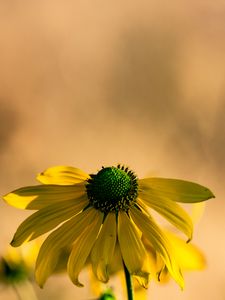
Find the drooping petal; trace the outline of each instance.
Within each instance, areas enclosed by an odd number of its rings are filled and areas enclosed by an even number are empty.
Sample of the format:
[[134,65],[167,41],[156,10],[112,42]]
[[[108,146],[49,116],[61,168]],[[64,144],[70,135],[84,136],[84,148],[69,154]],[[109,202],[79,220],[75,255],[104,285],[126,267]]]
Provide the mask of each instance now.
[[77,183],[79,184],[69,186],[51,185],[43,185],[31,186],[20,188],[2,197],[9,204],[15,207],[23,209],[28,209],[35,210],[40,209],[49,205],[53,203],[58,202],[64,200],[70,200],[75,199],[85,194],[85,183]]
[[145,287],[147,287],[149,279],[148,260],[147,253],[136,228],[126,213],[127,212],[120,211],[118,217],[118,238],[120,246],[123,259],[126,266],[130,274],[135,276],[140,277],[140,283]]
[[[123,270],[123,263],[121,251],[119,243],[117,239],[113,255],[113,258],[111,262],[108,267],[108,273],[111,274],[115,274]],[[123,271],[122,272],[123,274]]]
[[140,191],[148,191],[149,193],[154,192],[154,195],[158,195],[160,197],[165,197],[177,202],[191,203],[200,202],[215,197],[211,191],[207,188],[201,185],[192,182],[181,180],[176,179],[158,178],[147,178],[139,180],[139,187]]
[[182,270],[203,270],[206,264],[205,256],[204,255],[198,247],[193,244],[188,244],[183,240],[172,233],[167,231],[166,233],[170,241],[171,242],[176,253],[177,258],[179,262],[179,264]]
[[150,193],[147,189],[146,191],[140,191],[139,194],[140,199],[151,208],[155,210],[160,214],[166,218],[166,219],[180,230],[185,234],[187,235],[189,242],[192,238],[193,230],[193,224],[191,219],[187,213],[181,206],[176,203],[165,197],[161,197],[156,194],[154,194],[154,191],[150,191]]
[[100,211],[96,210],[96,215],[95,220],[93,220],[91,225],[90,225],[85,228],[84,229],[82,233],[73,244],[73,247],[68,261],[67,268],[68,273],[73,283],[78,286],[84,286],[79,282],[78,278],[79,274],[84,266],[85,263],[90,253],[94,243],[98,235],[103,219],[103,215]]
[[[140,283],[136,281],[133,281],[134,290],[135,300],[148,300],[148,290],[143,288],[144,287],[140,286]],[[125,285],[127,283],[124,283],[124,287]]]
[[72,185],[86,180],[90,178],[90,176],[81,170],[77,168],[65,166],[54,166],[56,167],[52,167],[37,175],[37,180],[44,184],[48,184],[67,185]]
[[158,278],[158,275],[165,266],[165,264],[161,257],[153,246],[149,241],[143,234],[142,237],[142,241],[146,249],[148,254],[151,271],[151,276],[155,278]]
[[77,214],[88,204],[88,199],[84,196],[83,196],[75,200],[72,200],[57,202],[46,207],[38,211],[27,218],[18,228],[15,234],[11,243],[12,246],[17,247],[21,245],[24,241],[30,241],[47,232],[57,227],[61,223],[69,219],[73,216]]
[[179,285],[183,288],[184,286],[184,281],[181,273],[180,268],[177,262],[172,246],[166,236],[156,224],[152,218],[134,207],[130,209],[130,214],[137,227],[141,230],[144,235],[150,242],[153,246],[155,250],[159,253],[166,265],[171,275]]
[[96,218],[98,214],[96,210],[92,208],[88,208],[71,219],[63,224],[49,235],[42,245],[40,249],[36,263],[36,269],[35,273],[36,279],[41,288],[47,279],[53,272],[56,266],[61,252],[67,247],[71,246],[74,241],[78,238],[85,228],[92,224]]
[[116,217],[115,213],[108,213],[104,221],[102,228],[96,241],[91,252],[91,259],[92,263],[93,271],[98,279],[99,280],[105,282],[107,282],[109,278],[108,269],[108,267],[113,257],[117,236],[116,221]]
[[68,259],[72,248],[71,244],[70,246],[65,247],[60,250],[60,254],[58,258],[57,263],[54,269],[54,274],[61,273],[66,271]]
[[[185,241],[174,234],[172,232],[166,231],[166,235],[173,247],[174,252],[177,258],[177,260],[182,271],[192,271],[205,269],[204,268],[206,264],[204,255],[198,247],[191,243],[187,244]],[[151,269],[155,271],[155,275],[154,279],[158,281],[160,279],[160,283],[164,283],[168,282],[171,277],[168,269],[163,267],[162,262],[162,258],[160,257],[152,246],[146,238],[144,237],[143,242],[148,252],[149,258],[150,256]]]

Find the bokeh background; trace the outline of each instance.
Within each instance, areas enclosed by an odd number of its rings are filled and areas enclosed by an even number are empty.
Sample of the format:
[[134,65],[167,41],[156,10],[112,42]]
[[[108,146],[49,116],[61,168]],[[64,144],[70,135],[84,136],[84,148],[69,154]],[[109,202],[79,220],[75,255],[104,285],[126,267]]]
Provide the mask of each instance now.
[[[225,138],[225,1],[210,1],[161,1],[108,1],[10,0],[0,0],[0,191],[2,195],[21,186],[35,184],[35,175],[50,166],[59,165],[69,165],[78,167],[88,172],[94,172],[102,166],[113,165],[119,162],[129,165],[141,177],[151,174],[163,177],[180,178],[198,182],[207,186],[215,193],[216,198],[208,202],[203,216],[195,231],[194,241],[205,253],[208,264],[205,271],[185,274],[186,288],[183,293],[173,281],[163,287],[152,281],[148,294],[150,300],[225,299],[225,242],[224,238],[225,218],[224,184],[225,158],[224,154]],[[90,291],[88,275],[82,271],[82,277],[86,284],[82,289],[74,287],[66,276],[58,275],[49,279],[44,290],[36,288],[39,299],[50,299],[81,300],[94,298]],[[0,205],[0,252],[4,251],[18,225],[29,213],[8,206],[1,200]],[[1,288],[0,298],[7,300],[17,299],[12,290]]]

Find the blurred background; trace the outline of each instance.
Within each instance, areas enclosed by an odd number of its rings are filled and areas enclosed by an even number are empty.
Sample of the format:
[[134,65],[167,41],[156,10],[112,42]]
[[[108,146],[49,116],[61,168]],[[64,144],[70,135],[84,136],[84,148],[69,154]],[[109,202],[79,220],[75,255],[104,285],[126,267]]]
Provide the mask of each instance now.
[[[92,173],[103,166],[113,165],[120,162],[126,164],[138,174],[140,178],[153,174],[157,176],[184,179],[198,182],[210,188],[217,198],[207,202],[204,214],[196,228],[193,241],[204,251],[207,259],[206,271],[185,274],[186,288],[183,293],[173,281],[162,287],[153,281],[148,291],[149,300],[225,299],[225,242],[224,238],[225,218],[224,186],[225,164],[224,148],[225,140],[225,1],[160,1],[75,1],[41,0],[37,1],[19,0],[0,0],[0,191],[1,195],[19,187],[35,184],[35,175],[46,168],[56,165],[71,165]],[[74,287],[67,276],[59,275],[50,277],[43,291],[36,287],[39,299],[93,299],[87,274],[82,272],[85,288]],[[29,213],[8,206],[1,200],[0,237],[0,253],[3,253],[18,225]],[[11,289],[0,288],[0,299],[15,300],[16,296]]]

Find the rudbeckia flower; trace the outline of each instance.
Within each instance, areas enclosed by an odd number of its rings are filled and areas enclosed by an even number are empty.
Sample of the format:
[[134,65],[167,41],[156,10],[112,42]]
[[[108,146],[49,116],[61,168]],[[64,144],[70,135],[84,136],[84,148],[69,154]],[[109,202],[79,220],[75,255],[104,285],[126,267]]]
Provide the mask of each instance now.
[[38,249],[37,245],[35,243],[27,244],[19,249],[14,248],[10,246],[6,250],[4,254],[0,256],[0,283],[7,285],[15,284],[31,279],[33,273],[36,257],[37,257]]
[[35,300],[37,299],[31,283],[33,280],[33,274],[35,263],[37,256],[39,247],[37,243],[33,242],[22,246],[23,247],[18,248],[20,249],[9,246],[6,250],[0,257],[0,285],[13,288],[17,295],[19,299],[24,299]]
[[70,249],[67,265],[67,271],[72,282],[78,286],[82,286],[78,277],[88,258],[91,262],[93,271],[98,280],[106,283],[109,279],[108,267],[114,258],[114,251],[117,244],[121,253],[123,262],[129,273],[137,278],[142,286],[147,287],[151,270],[146,246],[143,242],[143,237],[149,242],[175,281],[183,288],[184,283],[180,268],[179,262],[174,254],[173,246],[166,235],[149,212],[148,208],[155,210],[186,235],[188,242],[192,237],[193,228],[191,219],[183,208],[175,202],[191,203],[200,202],[215,197],[210,190],[198,184],[177,179],[155,178],[138,179],[134,172],[125,166],[118,165],[114,167],[104,167],[95,174],[88,174],[76,168],[60,166],[50,168],[36,176],[41,185],[24,187],[7,194],[4,198],[7,203],[16,207],[24,209],[38,210],[21,224],[17,230],[11,243],[15,248],[27,241],[32,240],[50,231],[50,233],[41,246],[37,259],[35,273],[38,284],[42,287],[49,276],[53,273],[62,252],[66,247]]

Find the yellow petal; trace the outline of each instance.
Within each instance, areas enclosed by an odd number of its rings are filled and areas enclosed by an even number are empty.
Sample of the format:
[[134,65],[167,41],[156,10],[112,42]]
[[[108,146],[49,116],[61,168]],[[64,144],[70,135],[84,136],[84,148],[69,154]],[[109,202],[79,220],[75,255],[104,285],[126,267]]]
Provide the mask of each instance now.
[[81,183],[71,186],[47,185],[42,185],[23,187],[12,192],[2,197],[8,204],[18,208],[25,209],[29,209],[33,210],[40,209],[56,202],[64,200],[70,200],[75,199],[80,196],[85,194],[85,183]]
[[134,290],[135,300],[147,300],[147,298],[148,294],[146,289],[139,285],[141,284],[135,280],[134,279],[133,284]]
[[142,232],[144,236],[148,239],[153,246],[155,250],[159,253],[166,265],[171,275],[179,285],[183,288],[184,286],[184,281],[178,264],[172,247],[169,241],[166,236],[156,224],[152,218],[134,207],[130,211],[130,215],[137,226]]
[[21,245],[24,241],[30,241],[47,232],[57,227],[61,222],[65,221],[79,213],[88,203],[88,199],[84,196],[75,200],[61,201],[43,208],[30,216],[19,226],[15,234],[11,243],[12,246],[17,247]]
[[[117,239],[113,255],[113,258],[111,262],[108,267],[108,273],[111,275],[117,274],[119,271],[123,270],[123,262],[120,248],[119,244],[118,239]],[[123,271],[122,272],[123,274]]]
[[98,235],[103,219],[103,215],[100,211],[96,210],[96,216],[95,218],[90,225],[84,228],[82,233],[81,234],[77,239],[73,245],[73,247],[68,261],[67,268],[68,273],[73,283],[78,286],[84,286],[79,282],[78,277],[80,272],[84,266],[85,263],[90,253],[94,243]]
[[41,246],[38,256],[36,264],[36,273],[35,271],[36,280],[42,288],[47,279],[53,272],[56,266],[61,253],[65,248],[71,246],[74,241],[78,238],[85,228],[94,222],[97,216],[96,210],[92,208],[89,208],[84,211],[69,220],[62,225],[57,229],[51,233]]
[[193,244],[190,243],[188,244],[183,240],[170,232],[166,232],[167,235],[171,243],[172,244],[181,268],[183,270],[201,270],[205,268],[206,262],[204,255],[198,247]]
[[60,250],[60,254],[58,258],[58,260],[56,266],[54,270],[54,274],[59,273],[66,272],[68,259],[72,248],[71,244],[70,246],[65,247]]
[[93,269],[93,271],[98,279],[99,280],[105,282],[107,282],[109,278],[108,270],[108,266],[110,263],[113,257],[116,241],[117,236],[116,223],[116,217],[115,213],[108,213],[104,221],[102,228],[96,241],[91,252],[91,258]]
[[143,236],[142,235],[142,240],[148,253],[151,271],[151,277],[158,282],[163,283],[168,282],[168,281],[171,277],[168,271],[162,258],[158,252],[156,252],[156,251],[148,240]]
[[159,196],[163,198],[163,197],[168,198],[174,201],[178,202],[191,203],[200,202],[215,197],[211,191],[207,188],[201,185],[192,182],[181,180],[176,179],[158,178],[148,178],[139,180],[139,185],[140,191],[144,191],[149,190],[149,192],[154,191],[154,194]]
[[126,212],[120,211],[118,217],[118,238],[120,246],[123,259],[126,266],[128,270],[131,275],[135,275],[143,278],[139,278],[144,287],[147,287],[149,277],[148,262],[147,252],[146,251],[137,230],[132,222],[128,216]]
[[166,219],[180,230],[185,234],[187,235],[189,242],[192,238],[193,230],[193,226],[191,218],[189,216],[183,208],[176,203],[165,197],[162,198],[156,194],[155,194],[153,190],[147,190],[145,191],[140,191],[139,194],[140,199],[151,208],[155,210],[160,214],[166,218]]
[[198,223],[203,215],[205,209],[206,203],[204,202],[199,202],[201,203],[196,203],[192,204],[191,209],[190,216],[193,222],[193,224],[194,224]]
[[165,267],[165,263],[163,261],[161,257],[156,251],[153,247],[152,245],[147,238],[143,235],[142,237],[142,241],[147,251],[149,259],[150,266],[151,272],[151,276],[159,278],[157,274]]
[[64,166],[54,166],[56,167],[52,167],[37,175],[37,180],[44,184],[49,184],[68,185],[72,185],[86,180],[90,178],[90,176],[81,170],[77,168]]
[[[106,288],[105,287],[104,283],[100,282],[96,277],[93,272],[91,265],[89,263],[87,270],[88,271],[89,285],[92,295],[93,293],[96,297],[100,297],[98,296],[101,295],[102,291]],[[97,298],[95,299],[97,300]]]
[[10,246],[10,250],[13,250],[21,254],[21,258],[28,268],[32,268],[33,270],[35,262],[38,254],[38,252],[40,248],[40,242],[38,241],[32,241],[34,242],[24,244],[23,246],[19,248],[15,248]]

